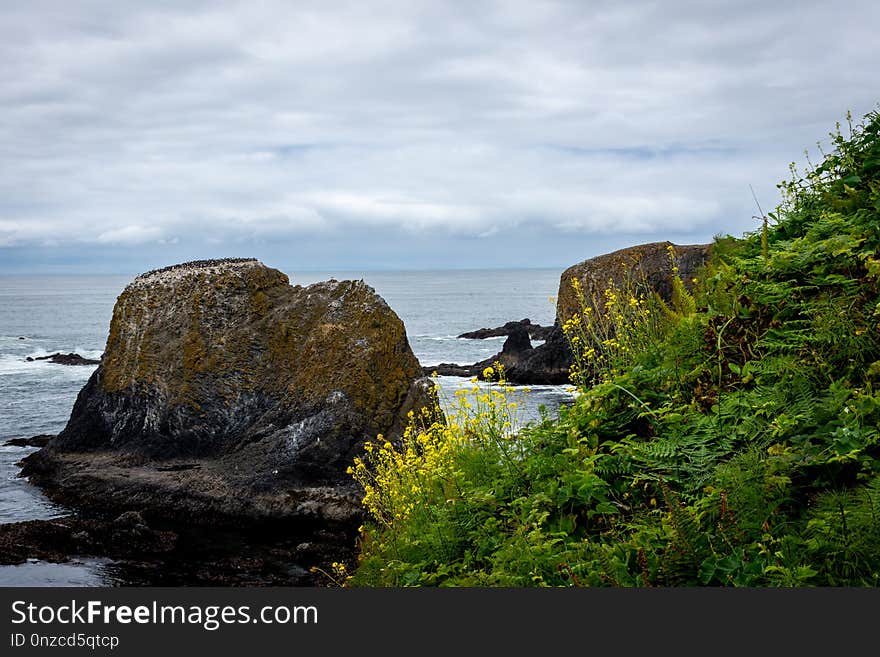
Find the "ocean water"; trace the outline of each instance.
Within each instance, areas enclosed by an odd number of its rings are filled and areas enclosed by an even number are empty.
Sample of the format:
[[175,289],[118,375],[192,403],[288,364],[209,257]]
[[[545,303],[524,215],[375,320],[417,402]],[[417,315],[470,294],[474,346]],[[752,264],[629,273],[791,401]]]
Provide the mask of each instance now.
[[[50,276],[41,277],[1,276],[0,281],[0,523],[57,517],[67,512],[51,502],[36,488],[18,477],[18,461],[35,449],[2,445],[10,438],[60,432],[65,424],[77,394],[95,367],[55,365],[44,361],[27,362],[25,358],[42,356],[57,352],[76,352],[84,356],[98,358],[103,350],[113,306],[118,294],[128,281],[128,277]],[[31,573],[40,569],[33,565],[16,570],[14,576],[8,572],[0,573],[0,583],[11,577],[16,581],[32,581]],[[72,569],[53,569],[58,572],[72,574]]]
[[[9,438],[58,433],[65,425],[77,394],[94,370],[94,366],[63,366],[41,361],[27,362],[25,358],[42,356],[57,352],[74,352],[97,359],[104,350],[113,304],[132,277],[124,276],[0,276],[0,445]],[[467,364],[482,360],[500,351],[504,338],[481,340],[457,339],[458,333],[529,317],[534,324],[552,324],[560,270],[509,270],[417,272],[288,272],[292,284],[303,285],[329,279],[361,279],[373,286],[403,320],[412,349],[422,365],[429,366],[444,362]],[[46,499],[40,491],[18,476],[18,461],[35,449],[0,446],[0,523],[56,517],[68,512]],[[86,560],[68,567],[28,564],[14,568],[0,568],[0,585],[37,585],[40,581],[76,585],[107,581],[104,563]],[[537,418],[542,404],[550,411],[571,400],[570,390],[555,386],[535,386],[528,392],[520,390],[514,394],[523,409],[520,419],[523,423]],[[469,380],[442,376],[439,380],[441,401],[448,402],[458,389],[474,386]]]

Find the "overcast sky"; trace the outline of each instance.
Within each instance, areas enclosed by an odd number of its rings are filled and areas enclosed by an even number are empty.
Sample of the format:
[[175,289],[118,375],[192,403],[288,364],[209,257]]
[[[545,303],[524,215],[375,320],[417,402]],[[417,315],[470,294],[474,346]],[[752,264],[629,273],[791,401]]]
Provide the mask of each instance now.
[[880,102],[880,4],[874,0],[847,2],[587,2],[451,2],[215,1],[32,0],[4,4],[0,21],[0,271],[138,271],[191,258],[252,255],[284,270],[564,266],[608,250],[645,241],[706,242],[719,233],[739,235],[755,226],[752,184],[765,210],[774,208],[790,162],[801,161],[850,109],[859,118]]

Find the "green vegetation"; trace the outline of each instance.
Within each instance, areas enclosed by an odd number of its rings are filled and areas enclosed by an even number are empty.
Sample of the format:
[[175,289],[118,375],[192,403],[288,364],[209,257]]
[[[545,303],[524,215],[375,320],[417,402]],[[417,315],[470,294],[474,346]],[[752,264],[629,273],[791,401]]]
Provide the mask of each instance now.
[[503,386],[479,397],[475,409],[463,398],[444,422],[415,418],[401,448],[380,441],[351,472],[367,489],[366,505],[373,519],[361,532],[361,555],[349,585],[614,586],[877,586],[880,582],[880,392],[874,389],[880,378],[880,115],[874,111],[859,126],[832,134],[834,150],[820,164],[782,184],[783,203],[753,235],[715,240],[710,263],[691,294],[677,284],[672,301],[664,303],[623,290],[610,290],[605,313],[567,326],[578,360],[577,381],[581,393],[573,406],[513,434],[509,424],[516,409],[506,402]]

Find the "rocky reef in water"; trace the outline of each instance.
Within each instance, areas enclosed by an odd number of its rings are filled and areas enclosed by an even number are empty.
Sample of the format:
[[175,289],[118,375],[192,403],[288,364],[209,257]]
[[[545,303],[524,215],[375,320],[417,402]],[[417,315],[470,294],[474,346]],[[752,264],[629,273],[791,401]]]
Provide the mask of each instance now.
[[137,276],[117,298],[103,359],[78,396],[66,428],[44,448],[23,460],[23,473],[58,502],[91,513],[116,515],[135,510],[148,522],[243,526],[268,523],[293,528],[303,536],[320,533],[333,550],[353,547],[353,531],[362,518],[359,491],[344,471],[367,442],[381,433],[392,439],[403,432],[408,413],[432,401],[433,391],[411,350],[402,321],[375,291],[361,281],[328,281],[304,287],[291,286],[286,275],[251,258],[188,262]]
[[464,339],[487,339],[487,338],[508,336],[520,328],[525,328],[530,339],[537,340],[546,340],[553,326],[542,326],[537,324],[533,324],[529,318],[526,318],[518,321],[511,321],[506,323],[502,326],[494,328],[483,328],[476,330],[463,333],[457,336],[457,338]]
[[46,361],[57,364],[72,366],[89,365],[95,365],[100,363],[100,360],[87,358],[75,353],[64,354],[59,352],[46,356],[30,357],[26,357],[26,362]]

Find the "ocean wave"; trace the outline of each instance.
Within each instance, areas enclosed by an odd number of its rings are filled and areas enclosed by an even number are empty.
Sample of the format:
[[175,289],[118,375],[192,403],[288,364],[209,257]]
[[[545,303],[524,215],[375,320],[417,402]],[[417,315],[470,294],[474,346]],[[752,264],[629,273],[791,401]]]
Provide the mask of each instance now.
[[[513,389],[504,393],[508,401],[517,401],[519,408],[514,414],[513,421],[516,429],[532,422],[539,422],[542,417],[542,406],[552,415],[558,412],[558,408],[572,404],[580,392],[572,385],[533,385],[529,386],[509,386]],[[442,409],[447,412],[455,412],[457,395],[461,391],[465,391],[468,398],[472,398],[472,392],[476,387],[478,395],[483,390],[500,388],[499,384],[471,380],[466,378],[442,376],[436,378],[438,386],[438,396]]]
[[496,382],[474,381],[465,377],[443,376],[436,377],[436,379],[443,387],[455,390],[460,389],[469,389],[475,386],[487,389],[503,387],[512,387],[516,391],[523,391],[527,390],[538,393],[550,393],[569,394],[575,397],[578,391],[576,387],[570,384],[555,385],[545,384],[522,384],[524,385],[506,383],[502,386]]
[[43,357],[48,356],[54,353],[58,353],[59,352],[50,351],[44,348],[38,348],[30,350],[25,357],[30,357],[35,359]]
[[42,358],[58,353],[64,354],[73,353],[77,354],[85,358],[97,360],[101,358],[104,350],[96,349],[87,349],[80,346],[76,346],[72,349],[47,349],[42,347],[30,350],[23,358],[31,357],[35,359]]

